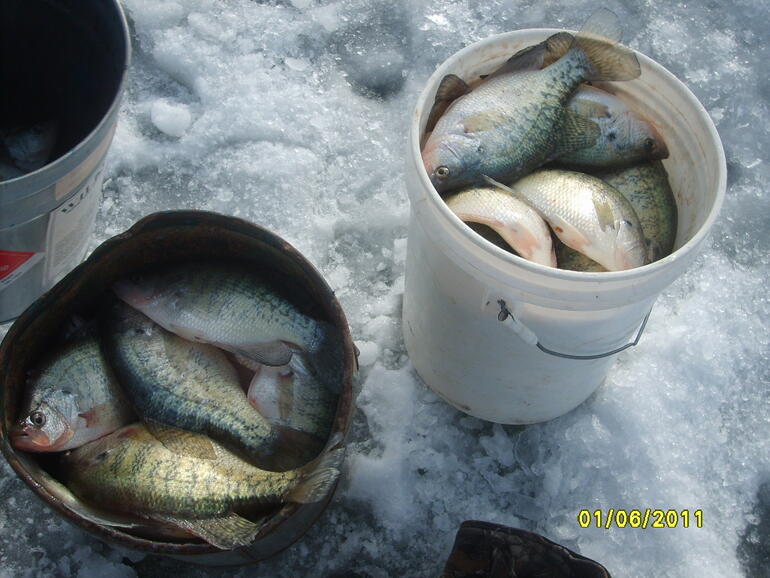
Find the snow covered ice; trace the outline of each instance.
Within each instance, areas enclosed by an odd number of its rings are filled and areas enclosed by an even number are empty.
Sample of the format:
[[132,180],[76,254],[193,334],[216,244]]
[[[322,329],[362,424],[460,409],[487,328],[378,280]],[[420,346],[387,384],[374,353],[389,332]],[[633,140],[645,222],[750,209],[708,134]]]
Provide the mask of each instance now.
[[[204,208],[248,219],[282,235],[320,268],[342,303],[361,351],[361,393],[342,484],[322,518],[301,541],[277,556],[252,568],[215,570],[111,547],[64,523],[37,500],[4,462],[0,467],[0,576],[231,576],[436,576],[440,571],[462,520],[480,519],[533,530],[605,565],[614,576],[770,577],[770,395],[768,276],[768,77],[766,26],[770,11],[765,3],[741,0],[732,3],[606,2],[624,23],[626,43],[657,60],[686,83],[713,117],[725,146],[729,173],[727,198],[706,249],[687,272],[659,297],[640,345],[621,354],[603,386],[577,410],[548,423],[524,427],[493,425],[464,415],[443,402],[417,379],[405,353],[400,322],[408,206],[403,177],[407,125],[420,89],[437,65],[461,47],[495,33],[530,27],[579,27],[597,4],[583,0],[577,2],[308,0],[263,3],[252,0],[123,0],[132,29],[133,60],[116,136],[108,158],[105,193],[91,249],[154,210]],[[579,509],[648,508],[703,510],[703,528],[582,530],[576,521]]]

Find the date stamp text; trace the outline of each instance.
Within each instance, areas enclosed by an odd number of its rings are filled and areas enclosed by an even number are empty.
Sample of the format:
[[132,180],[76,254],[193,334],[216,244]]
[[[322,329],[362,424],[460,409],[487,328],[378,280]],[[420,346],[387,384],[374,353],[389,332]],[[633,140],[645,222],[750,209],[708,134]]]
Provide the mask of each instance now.
[[594,510],[582,509],[578,512],[577,519],[578,525],[582,528],[588,528],[593,527],[608,530],[613,527],[620,528],[675,528],[679,527],[686,528],[694,527],[703,528],[703,512],[700,508],[696,510],[684,509],[680,510],[670,509],[666,510],[660,509],[634,509],[630,510],[609,508],[608,510],[598,509]]

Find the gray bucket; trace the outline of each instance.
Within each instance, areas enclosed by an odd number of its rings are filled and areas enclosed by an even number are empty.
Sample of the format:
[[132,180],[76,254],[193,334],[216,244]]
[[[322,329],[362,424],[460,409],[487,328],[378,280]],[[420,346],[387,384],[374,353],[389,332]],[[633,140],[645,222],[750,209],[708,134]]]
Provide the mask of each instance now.
[[[31,303],[81,261],[85,254],[101,198],[104,159],[113,136],[130,56],[128,29],[121,9],[116,0],[3,0],[0,4],[0,119],[0,130],[22,132],[31,127],[52,126],[51,148],[42,167],[0,178],[0,322],[14,319]],[[0,151],[6,162],[11,158],[11,148],[4,139]]]

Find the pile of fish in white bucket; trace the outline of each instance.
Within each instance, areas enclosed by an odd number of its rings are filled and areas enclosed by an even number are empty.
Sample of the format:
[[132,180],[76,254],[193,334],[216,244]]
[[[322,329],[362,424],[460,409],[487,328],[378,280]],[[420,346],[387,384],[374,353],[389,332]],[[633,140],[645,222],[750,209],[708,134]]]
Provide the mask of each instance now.
[[669,255],[675,243],[678,209],[661,160],[668,157],[668,148],[653,124],[612,93],[584,84],[591,81],[623,81],[639,77],[641,70],[634,52],[618,44],[620,29],[616,15],[606,10],[598,10],[576,36],[561,31],[541,43],[519,51],[494,72],[469,83],[452,74],[443,77],[425,129],[429,134],[421,154],[431,181],[448,205],[463,221],[485,226],[476,230],[491,241],[524,258],[542,265],[580,271],[617,271],[638,267]]

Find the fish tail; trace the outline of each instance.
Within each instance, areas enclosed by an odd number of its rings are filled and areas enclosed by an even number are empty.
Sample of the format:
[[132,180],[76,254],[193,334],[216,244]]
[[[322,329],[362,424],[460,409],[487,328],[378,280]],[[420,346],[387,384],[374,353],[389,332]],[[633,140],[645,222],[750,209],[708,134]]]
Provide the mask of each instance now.
[[345,450],[343,446],[334,450],[325,453],[301,469],[302,473],[299,481],[288,494],[286,498],[289,502],[312,503],[320,501],[325,498],[335,485],[340,475],[340,469],[344,456]]
[[641,73],[640,64],[633,50],[623,46],[618,43],[621,37],[621,29],[618,17],[610,10],[601,8],[591,15],[575,38],[574,47],[582,51],[590,62],[590,69],[585,80],[629,80],[639,77]]

